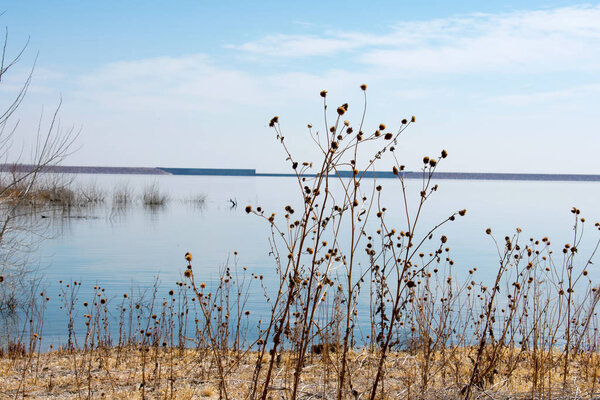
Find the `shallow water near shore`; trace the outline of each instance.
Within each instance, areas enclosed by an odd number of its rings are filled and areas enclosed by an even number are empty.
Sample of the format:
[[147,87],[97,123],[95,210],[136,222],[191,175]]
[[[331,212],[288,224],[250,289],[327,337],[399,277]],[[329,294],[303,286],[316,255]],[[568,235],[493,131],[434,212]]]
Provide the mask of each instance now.
[[[73,208],[67,213],[57,210],[45,212],[38,217],[47,220],[46,239],[42,240],[29,261],[30,265],[39,269],[41,284],[49,299],[44,330],[44,346],[64,344],[67,333],[65,311],[60,309],[59,282],[83,282],[78,297],[80,303],[91,298],[94,285],[101,285],[112,299],[121,299],[124,293],[135,294],[150,289],[157,277],[160,283],[158,297],[162,298],[182,277],[186,264],[183,255],[189,250],[194,256],[193,266],[197,280],[206,282],[209,287],[216,281],[223,266],[236,264],[258,275],[263,275],[267,287],[278,282],[269,245],[270,229],[265,220],[244,211],[246,205],[261,206],[267,214],[274,212],[283,216],[285,204],[296,206],[302,198],[295,178],[260,177],[102,175],[77,175],[75,183],[94,183],[106,193],[106,203],[91,207]],[[447,234],[456,273],[465,273],[471,268],[478,267],[480,281],[492,280],[499,262],[494,242],[484,232],[489,226],[500,240],[521,228],[523,238],[549,236],[558,254],[563,244],[573,241],[573,215],[569,210],[576,205],[589,222],[579,249],[582,255],[588,255],[600,236],[593,223],[600,220],[600,209],[596,200],[600,197],[600,184],[591,182],[481,181],[436,180],[440,188],[426,204],[417,232],[422,234],[457,210],[467,208],[467,215],[447,225],[438,234]],[[146,207],[138,200],[124,207],[114,207],[110,200],[114,186],[128,184],[137,195],[152,182],[170,197],[164,206]],[[376,181],[384,187],[382,205],[387,208],[387,225],[405,230],[404,207],[400,182],[390,179]],[[256,319],[270,315],[259,287],[249,293],[248,307]],[[410,212],[414,212],[421,184],[420,180],[407,180]],[[597,283],[600,279],[600,270],[590,267],[590,278]],[[194,201],[199,195],[205,195],[204,202]]]

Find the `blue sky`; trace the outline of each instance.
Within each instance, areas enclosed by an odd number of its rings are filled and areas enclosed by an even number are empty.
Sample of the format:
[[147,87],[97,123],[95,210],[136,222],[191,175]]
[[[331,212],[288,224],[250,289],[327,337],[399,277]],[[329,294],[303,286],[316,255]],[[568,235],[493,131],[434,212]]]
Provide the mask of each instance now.
[[39,53],[31,88],[13,122],[19,121],[14,151],[26,149],[33,139],[42,109],[46,117],[62,95],[61,123],[81,130],[77,149],[65,163],[76,165],[93,165],[256,168],[262,171],[283,171],[286,167],[283,154],[266,124],[272,115],[279,115],[292,149],[302,160],[317,157],[304,126],[323,124],[319,91],[327,88],[332,104],[350,102],[350,122],[359,120],[362,103],[359,84],[369,84],[367,122],[374,129],[381,121],[392,127],[405,117],[415,114],[419,120],[403,139],[398,151],[411,169],[418,168],[421,157],[446,148],[451,155],[442,170],[451,171],[600,173],[597,151],[600,147],[597,115],[600,105],[600,5],[559,1],[482,2],[473,1],[369,2],[182,1],[174,2],[144,1],[60,2],[8,0],[0,6],[5,12],[0,21],[9,31],[9,55],[31,37],[25,56],[0,84],[0,106],[7,103]]

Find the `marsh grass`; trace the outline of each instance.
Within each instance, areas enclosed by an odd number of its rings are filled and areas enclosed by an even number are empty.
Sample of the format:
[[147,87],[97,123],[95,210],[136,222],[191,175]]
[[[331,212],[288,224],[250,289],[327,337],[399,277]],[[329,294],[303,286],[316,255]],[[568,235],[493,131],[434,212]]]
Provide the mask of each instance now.
[[68,206],[75,204],[76,196],[75,192],[72,188],[72,179],[63,175],[45,174],[38,178],[34,183],[30,183],[24,174],[15,172],[10,174],[4,173],[0,174],[0,199],[5,203],[19,202],[25,205],[32,205],[37,206],[45,204],[58,204]]
[[153,207],[162,206],[166,205],[169,200],[169,196],[165,193],[160,190],[160,188],[156,182],[147,185],[143,188],[142,195],[142,201],[143,205]]
[[[592,249],[580,250],[584,230],[589,224],[578,209],[573,207],[573,241],[556,247],[549,238],[527,238],[521,230],[498,236],[488,228],[489,245],[497,251],[498,264],[473,267],[465,273],[458,273],[448,237],[439,231],[445,224],[457,224],[467,210],[448,210],[447,217],[432,226],[422,226],[422,217],[438,188],[431,178],[449,153],[422,157],[420,191],[415,198],[406,188],[403,166],[394,153],[398,140],[416,118],[406,118],[392,131],[382,123],[370,131],[365,127],[366,85],[365,103],[355,128],[342,118],[350,111],[346,103],[336,109],[332,122],[327,108],[327,91],[322,93],[326,129],[317,132],[310,124],[307,133],[322,154],[318,161],[296,159],[288,148],[278,116],[269,121],[298,183],[298,198],[276,210],[264,210],[258,203],[245,206],[249,217],[262,218],[271,231],[269,242],[275,270],[266,278],[241,265],[236,252],[215,280],[208,282],[201,269],[193,267],[193,256],[187,252],[181,280],[168,289],[156,283],[146,293],[111,295],[97,284],[83,299],[80,293],[81,282],[62,282],[59,296],[66,317],[68,341],[62,348],[42,353],[43,317],[48,297],[32,293],[20,327],[5,343],[0,360],[5,393],[12,397],[71,392],[73,397],[193,398],[201,395],[229,399],[392,399],[421,399],[594,398],[600,384],[599,321],[597,313],[600,291],[588,276],[599,242]],[[381,186],[367,174],[381,163],[388,163],[402,189],[402,221],[389,221]],[[152,203],[163,203],[156,185],[144,191]],[[496,271],[491,281],[482,278],[478,268]],[[338,172],[352,170],[350,179]],[[599,222],[590,230],[597,235]]]
[[[65,209],[97,206],[105,204],[108,193],[112,208],[123,208],[136,203],[151,207],[167,205],[171,199],[168,193],[164,192],[156,182],[146,184],[137,194],[131,184],[125,181],[119,182],[114,186],[110,194],[94,180],[84,183],[77,182],[77,176],[69,174],[46,173],[40,174],[35,183],[31,186],[21,173],[14,172],[12,173],[0,173],[0,206],[7,207],[18,201],[20,207],[24,209],[29,207],[30,211],[34,212],[52,207]],[[181,202],[200,207],[205,206],[207,195],[200,193],[180,198]]]
[[28,207],[33,209],[50,206],[66,208],[75,207],[84,207],[103,204],[105,200],[105,193],[96,182],[92,181],[85,184],[77,184],[75,175],[66,174],[44,173],[38,176],[34,184],[30,184],[20,173],[7,174],[3,172],[0,176],[0,203],[8,205],[18,201],[22,210]]

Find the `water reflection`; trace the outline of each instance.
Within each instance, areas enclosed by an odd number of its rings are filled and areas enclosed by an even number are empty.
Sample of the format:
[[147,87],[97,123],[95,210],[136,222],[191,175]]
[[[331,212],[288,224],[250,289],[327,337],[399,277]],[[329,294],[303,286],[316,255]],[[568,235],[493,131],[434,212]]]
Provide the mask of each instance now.
[[150,221],[154,223],[158,223],[159,222],[160,216],[165,214],[167,210],[167,205],[165,204],[144,204],[143,209],[145,212]]
[[[261,219],[243,212],[246,205],[261,205],[266,212],[281,215],[286,204],[299,208],[297,181],[288,178],[192,177],[163,176],[159,177],[132,176],[127,178],[107,175],[93,177],[79,176],[77,180],[95,179],[97,187],[105,193],[106,201],[82,207],[23,208],[19,215],[23,224],[37,234],[21,233],[19,239],[31,241],[26,261],[13,262],[14,269],[27,268],[41,272],[36,278],[50,298],[46,313],[46,321],[61,321],[47,325],[47,337],[64,338],[66,325],[58,296],[61,281],[83,282],[78,297],[89,300],[95,285],[102,285],[111,296],[118,300],[124,293],[144,292],[153,287],[157,276],[166,288],[181,280],[184,269],[183,254],[190,250],[195,256],[194,267],[199,279],[208,283],[215,281],[221,269],[236,250],[241,264],[257,275],[263,275],[267,287],[277,279],[269,241],[270,227]],[[448,236],[458,271],[466,271],[475,266],[481,271],[481,279],[486,279],[497,264],[494,245],[484,233],[488,226],[500,235],[509,234],[519,225],[528,237],[550,236],[555,243],[566,243],[572,236],[570,207],[577,205],[592,223],[600,219],[596,201],[600,193],[600,185],[592,183],[483,181],[439,181],[440,188],[423,214],[423,227],[431,226],[455,211],[464,208],[469,211],[465,217],[444,228],[442,233]],[[399,185],[391,180],[383,180],[382,205],[388,208],[388,220],[398,231],[403,230],[401,213],[403,206]],[[161,205],[144,205],[137,195],[152,181],[160,186],[160,190],[168,194],[170,200]],[[582,253],[597,237],[596,232],[588,232],[579,248]],[[410,191],[418,196],[419,181],[408,183]],[[599,270],[592,270],[589,275],[594,279],[600,278]],[[261,303],[257,297],[254,304],[259,307]],[[257,309],[253,315],[260,315],[261,310]]]

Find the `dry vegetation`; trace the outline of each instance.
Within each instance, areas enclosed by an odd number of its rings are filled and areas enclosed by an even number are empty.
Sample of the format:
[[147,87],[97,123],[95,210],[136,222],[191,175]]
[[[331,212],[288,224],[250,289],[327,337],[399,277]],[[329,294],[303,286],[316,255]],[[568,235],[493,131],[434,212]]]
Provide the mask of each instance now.
[[[206,350],[167,348],[153,346],[148,349],[145,362],[140,348],[130,347],[119,349],[99,349],[94,352],[53,351],[28,359],[25,355],[0,358],[0,398],[90,398],[139,399],[143,398],[180,399],[219,398],[219,379],[212,359]],[[445,368],[431,380],[424,391],[418,380],[422,361],[420,353],[411,351],[390,353],[385,366],[387,373],[382,398],[424,398],[439,399],[459,397],[462,380],[472,367],[469,355],[475,354],[467,349],[455,349],[453,368]],[[534,368],[530,353],[514,350],[506,353],[506,361],[501,363],[494,382],[486,392],[477,392],[481,398],[512,399],[535,397],[530,390]],[[336,354],[312,351],[307,358],[298,398],[328,399],[334,395],[338,377]],[[561,387],[551,393],[548,389],[542,393],[547,398],[576,398],[588,398],[596,388],[592,382],[600,377],[600,358],[596,355],[591,359],[584,356],[574,357],[571,361],[573,382],[564,392]],[[256,353],[229,352],[222,358],[228,373],[227,383],[230,388],[229,397],[236,399],[247,398],[256,365]],[[353,374],[352,385],[355,392],[347,398],[365,398],[377,367],[377,355],[362,349],[349,352],[349,361]],[[268,397],[273,399],[288,398],[297,356],[291,352],[284,352],[279,358]],[[441,367],[443,355],[438,353],[433,356],[433,368]],[[510,363],[514,360],[518,360],[516,366]]]
[[157,183],[153,183],[146,186],[143,191],[142,198],[143,204],[146,206],[162,206],[166,204],[169,199],[167,195],[163,192],[161,192],[159,187]]
[[[45,207],[49,206],[65,208],[94,206],[104,204],[106,199],[106,191],[93,181],[82,184],[76,182],[76,175],[48,173],[41,169],[32,183],[31,172],[24,172],[12,171],[0,173],[0,206],[6,207],[18,203],[18,207]],[[137,197],[144,206],[164,206],[169,200],[168,195],[162,191],[156,182],[146,185],[142,190],[139,196],[136,196],[133,188],[123,181],[115,186],[112,192],[112,207],[119,207],[126,206],[135,202]],[[201,194],[189,200],[199,203],[203,202],[204,198]],[[20,166],[15,166],[16,170]]]
[[42,207],[49,206],[69,208],[101,204],[105,202],[105,195],[98,185],[92,182],[85,185],[78,185],[74,183],[74,176],[62,174],[41,173],[32,183],[30,173],[26,172],[22,173],[12,172],[0,174],[0,202],[5,208],[17,202],[20,208],[31,207]]
[[[309,134],[322,155],[318,162],[296,160],[288,148],[277,116],[270,123],[298,180],[298,198],[272,213],[257,205],[247,205],[246,212],[264,220],[271,230],[270,244],[275,268],[267,278],[238,265],[237,255],[215,282],[203,283],[202,273],[192,267],[192,254],[186,253],[182,280],[171,290],[156,286],[142,298],[125,293],[113,298],[98,286],[87,300],[79,298],[80,282],[63,282],[59,296],[67,321],[68,340],[60,351],[44,353],[42,343],[47,294],[39,292],[21,307],[22,328],[9,333],[0,362],[4,382],[1,394],[8,397],[145,398],[300,399],[438,399],[571,398],[592,398],[600,383],[600,363],[597,308],[600,292],[588,275],[599,242],[585,254],[579,250],[586,221],[577,208],[573,208],[573,240],[553,252],[550,238],[525,238],[519,228],[498,240],[489,228],[487,233],[498,254],[497,266],[480,266],[496,272],[493,280],[485,281],[475,267],[464,273],[457,273],[448,238],[439,231],[466,214],[466,210],[449,211],[447,217],[434,226],[421,226],[427,202],[439,187],[431,181],[438,165],[449,155],[443,149],[437,157],[423,157],[421,191],[411,199],[404,177],[404,167],[394,156],[398,138],[416,118],[406,118],[392,133],[383,123],[369,133],[363,126],[366,107],[366,88],[364,84],[365,106],[356,128],[343,119],[349,105],[338,106],[333,123],[327,123],[327,94],[324,90],[325,131],[317,132],[309,125]],[[393,162],[392,170],[402,188],[403,198],[397,200],[404,211],[403,221],[388,221],[381,194],[383,190],[368,174],[386,160]],[[261,299],[264,315],[254,316]]]

